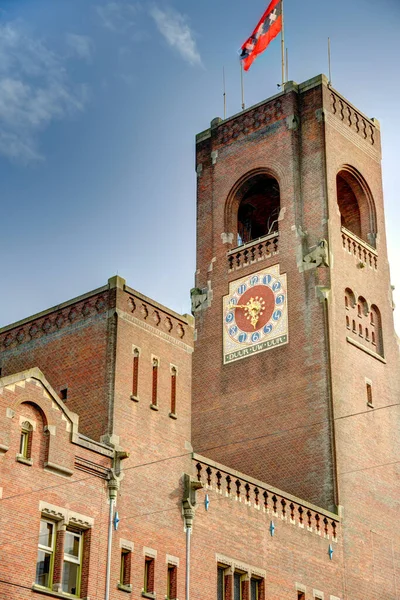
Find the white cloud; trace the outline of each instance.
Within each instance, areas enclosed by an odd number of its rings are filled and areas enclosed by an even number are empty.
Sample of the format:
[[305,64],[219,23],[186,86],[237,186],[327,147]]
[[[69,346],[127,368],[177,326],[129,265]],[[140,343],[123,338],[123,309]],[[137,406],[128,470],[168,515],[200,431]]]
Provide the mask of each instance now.
[[96,8],[97,13],[99,16],[104,27],[114,32],[126,32],[134,26],[136,21],[136,17],[142,8],[140,2],[118,1],[115,0],[98,6]]
[[164,37],[169,45],[178,51],[182,58],[192,65],[202,65],[201,58],[197,48],[193,33],[189,25],[185,16],[172,9],[166,11],[154,6],[150,12],[160,32]]
[[43,158],[38,148],[38,133],[49,126],[51,122],[65,118],[79,111],[83,111],[87,101],[87,89],[84,85],[76,86],[69,80],[64,60],[45,45],[43,41],[35,39],[24,32],[20,24],[7,23],[0,25],[0,153],[11,160],[26,163]]
[[90,37],[71,33],[66,33],[66,41],[70,51],[70,55],[75,56],[80,59],[82,59],[89,63],[93,56],[94,50],[94,46],[93,42]]

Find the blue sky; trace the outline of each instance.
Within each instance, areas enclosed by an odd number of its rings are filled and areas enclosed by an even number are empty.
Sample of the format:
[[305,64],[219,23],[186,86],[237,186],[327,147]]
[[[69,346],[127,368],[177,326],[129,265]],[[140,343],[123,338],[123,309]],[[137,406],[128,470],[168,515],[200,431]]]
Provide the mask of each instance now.
[[[240,111],[240,75],[237,52],[267,6],[265,0],[202,0],[198,2],[180,0],[2,0],[0,11],[0,142],[1,218],[0,255],[2,259],[0,305],[0,327],[99,286],[116,273],[126,278],[129,285],[178,311],[190,312],[189,294],[195,268],[195,201],[194,136],[216,116],[222,116],[222,66],[226,71],[228,115]],[[366,114],[380,119],[383,137],[385,198],[392,280],[398,288],[397,302],[400,306],[400,245],[397,183],[399,127],[398,110],[400,93],[398,32],[400,24],[399,0],[354,0],[342,4],[321,0],[285,0],[286,39],[289,50],[289,78],[300,82],[327,70],[326,43],[331,36],[333,85]],[[276,93],[280,74],[280,51],[277,39],[245,76],[246,102],[248,106]]]

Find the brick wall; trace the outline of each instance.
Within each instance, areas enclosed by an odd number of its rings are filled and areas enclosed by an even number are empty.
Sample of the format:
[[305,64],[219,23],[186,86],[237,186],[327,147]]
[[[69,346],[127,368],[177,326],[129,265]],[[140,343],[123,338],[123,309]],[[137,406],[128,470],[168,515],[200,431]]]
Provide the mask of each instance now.
[[[316,285],[325,284],[326,274],[315,270],[299,273],[297,260],[304,247],[311,247],[327,236],[325,225],[323,127],[316,117],[316,111],[322,107],[322,88],[315,84],[301,94],[291,90],[223,123],[198,139],[197,149],[198,177],[198,238],[196,284],[199,288],[212,287],[212,305],[196,317],[197,338],[193,366],[193,443],[196,451],[328,508],[334,506],[334,475],[329,418],[329,389],[326,340],[322,305],[316,294]],[[287,273],[289,316],[289,344],[228,365],[222,366],[222,297],[227,294],[229,281],[278,263],[281,273]],[[262,261],[229,273],[226,252],[236,244],[223,244],[222,233],[234,233],[235,216],[226,213],[236,209],[231,190],[249,174],[264,169],[278,180],[282,206],[286,210],[284,218],[279,224],[279,253]]]

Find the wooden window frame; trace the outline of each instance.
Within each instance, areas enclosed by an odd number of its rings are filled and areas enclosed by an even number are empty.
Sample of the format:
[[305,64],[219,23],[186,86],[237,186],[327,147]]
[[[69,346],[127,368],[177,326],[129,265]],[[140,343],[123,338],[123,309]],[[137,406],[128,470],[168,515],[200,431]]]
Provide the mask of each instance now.
[[[65,534],[63,553],[62,578],[62,589],[63,593],[67,594],[73,597],[80,597],[82,574],[83,557],[84,535],[83,531],[75,528],[67,527]],[[76,583],[76,587],[75,592],[71,592],[64,590],[64,566],[67,564],[73,564],[78,566],[77,572]],[[68,534],[75,536],[79,536],[79,546],[78,555],[76,558],[75,556],[65,552],[65,548],[67,543]]]
[[[56,550],[57,524],[56,522],[45,518],[40,518],[39,532],[38,553],[42,552],[50,556],[49,575],[48,585],[46,586],[38,582],[38,575],[37,570],[39,561],[36,562],[36,567],[35,584],[41,588],[46,589],[52,590],[53,582],[54,570],[54,566]],[[40,529],[42,523],[50,524],[52,527],[51,542],[52,542],[51,546],[46,546],[40,543]]]

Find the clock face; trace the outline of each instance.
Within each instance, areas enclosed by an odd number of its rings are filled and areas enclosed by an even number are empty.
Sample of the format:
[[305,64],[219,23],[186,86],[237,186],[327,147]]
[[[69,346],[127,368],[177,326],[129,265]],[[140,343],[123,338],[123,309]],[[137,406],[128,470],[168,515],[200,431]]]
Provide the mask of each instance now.
[[224,322],[223,326],[224,338],[224,364],[250,356],[288,342],[287,309],[286,276],[279,273],[279,264],[275,266],[230,283],[228,295],[224,297],[223,314]]

